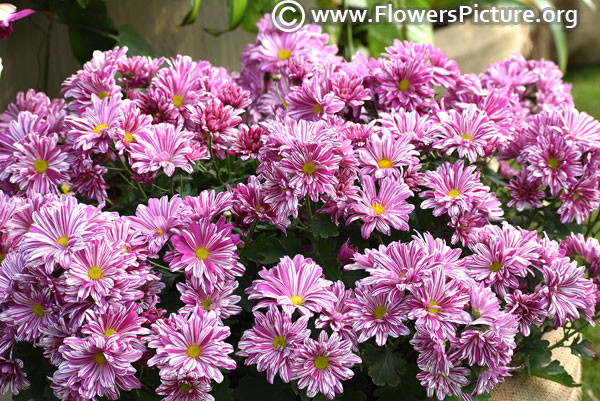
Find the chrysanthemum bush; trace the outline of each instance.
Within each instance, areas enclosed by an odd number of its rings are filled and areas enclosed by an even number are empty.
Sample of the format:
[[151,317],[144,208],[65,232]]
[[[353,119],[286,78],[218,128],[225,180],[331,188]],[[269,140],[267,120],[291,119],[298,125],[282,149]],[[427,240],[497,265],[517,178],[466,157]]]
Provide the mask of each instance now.
[[[571,386],[578,385],[551,355],[552,348],[569,346],[575,355],[592,357],[579,331],[597,319],[600,245],[597,239],[600,196],[600,123],[573,108],[570,87],[552,61],[528,61],[517,55],[488,67],[481,75],[461,74],[456,63],[431,45],[397,41],[375,60],[358,54],[350,61],[343,60],[317,25],[289,34],[276,31],[268,17],[260,21],[258,39],[243,52],[240,74],[183,56],[167,59],[128,56],[125,48],[99,53],[63,84],[64,99],[50,100],[44,93],[22,92],[0,117],[0,392],[18,394],[14,399],[219,401],[336,399],[343,400],[442,399],[487,399],[490,390],[513,374],[529,374]],[[552,346],[542,335],[556,329],[564,330],[564,338]]]

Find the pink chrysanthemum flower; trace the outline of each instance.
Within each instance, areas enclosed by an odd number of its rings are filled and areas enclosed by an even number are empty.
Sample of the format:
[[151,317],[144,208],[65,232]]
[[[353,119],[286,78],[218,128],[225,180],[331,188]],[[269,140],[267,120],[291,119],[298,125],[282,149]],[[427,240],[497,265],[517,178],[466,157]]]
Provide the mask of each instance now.
[[145,56],[132,56],[119,60],[118,65],[118,70],[122,77],[118,79],[121,85],[130,89],[137,88],[142,88],[149,84],[151,80],[165,60],[162,58],[153,58]]
[[314,120],[319,119],[324,119],[341,111],[344,107],[344,103],[331,92],[327,93],[323,86],[324,78],[322,74],[317,74],[309,78],[303,80],[301,86],[296,87],[286,96],[285,100],[287,104],[286,112],[288,116],[294,119]]
[[95,301],[96,305],[101,306],[105,304],[105,299],[123,276],[122,272],[131,264],[131,257],[126,258],[122,248],[118,248],[113,244],[104,239],[99,239],[88,243],[85,248],[79,251],[75,252],[70,266],[65,273],[65,277],[67,286],[66,293],[67,295],[66,300],[70,302],[80,302],[90,297]]
[[153,324],[152,328],[155,334],[149,343],[149,347],[156,349],[156,354],[148,362],[148,366],[158,366],[160,370],[160,375],[164,377],[194,375],[211,379],[220,382],[225,378],[219,369],[235,369],[236,362],[227,355],[233,351],[233,347],[224,341],[230,334],[229,327],[223,326],[214,312],[209,312],[201,315],[192,313],[187,318],[179,315],[172,315],[169,322],[162,320]]
[[178,228],[181,222],[180,217],[183,204],[178,194],[170,199],[166,195],[159,199],[154,198],[148,199],[148,205],[138,205],[136,211],[136,215],[130,218],[132,227],[140,231],[148,243],[148,249],[153,254],[157,254],[168,240],[170,235]]
[[104,180],[104,175],[109,171],[106,167],[99,164],[95,164],[93,160],[88,158],[77,160],[76,164],[72,164],[71,177],[71,191],[82,195],[89,199],[95,199],[100,203],[104,202],[107,196],[106,190],[110,187]]
[[295,359],[295,352],[310,335],[310,331],[307,327],[308,317],[301,317],[293,322],[288,314],[282,313],[274,306],[270,306],[266,314],[254,311],[255,323],[251,329],[245,331],[238,344],[239,350],[238,355],[246,357],[245,364],[250,365],[256,364],[259,372],[266,371],[267,379],[272,384],[276,373],[286,383],[292,379],[292,369]]
[[208,292],[203,290],[201,280],[192,276],[187,279],[185,283],[177,283],[177,289],[181,294],[180,299],[186,305],[180,309],[180,313],[187,312],[193,312],[196,307],[200,307],[207,311],[215,311],[220,319],[226,319],[233,315],[237,315],[242,311],[241,307],[236,305],[241,299],[241,297],[233,294],[238,286],[237,280],[225,281],[217,281],[212,286],[212,290]]
[[65,124],[69,129],[68,134],[69,138],[73,143],[75,148],[87,151],[91,150],[95,153],[106,153],[111,142],[111,132],[119,126],[122,118],[121,109],[121,101],[120,96],[114,96],[106,97],[101,100],[94,95],[92,98],[92,105],[85,111],[81,117],[70,115],[65,118]]
[[262,299],[253,309],[254,310],[274,304],[281,306],[286,314],[291,315],[296,309],[303,315],[311,316],[325,309],[331,308],[336,297],[329,289],[332,283],[324,278],[322,268],[309,258],[305,258],[301,255],[297,255],[292,259],[288,256],[284,256],[276,266],[268,270],[264,269],[259,272],[261,279],[255,280],[250,288],[246,290],[249,294],[249,299]]
[[434,95],[434,90],[432,80],[433,76],[431,67],[421,60],[407,60],[406,62],[397,60],[380,60],[379,66],[374,72],[378,85],[374,88],[379,96],[379,102],[388,107],[393,109],[404,108],[411,111],[416,109],[420,106],[427,105]]
[[211,220],[218,216],[220,214],[230,209],[232,205],[233,194],[227,191],[218,193],[218,194],[213,190],[204,190],[196,197],[187,196],[183,201],[184,205],[188,210],[184,210],[184,213],[187,213],[192,220],[198,221],[204,218]]
[[265,129],[258,125],[253,125],[249,126],[242,123],[235,137],[229,150],[229,153],[239,155],[242,160],[256,159],[259,151],[262,146],[261,138],[265,133]]
[[463,293],[459,290],[458,283],[454,281],[446,282],[446,275],[443,269],[433,271],[429,277],[425,278],[422,287],[417,287],[412,289],[412,298],[408,299],[406,306],[410,311],[408,317],[415,320],[417,325],[423,325],[426,329],[445,337],[454,335],[456,329],[455,324],[468,324],[471,320],[470,315],[464,310],[464,306],[468,303],[469,299],[468,295]]
[[571,235],[566,237],[560,245],[560,249],[564,250],[566,256],[573,258],[573,257],[577,257],[587,266],[589,266],[590,273],[592,276],[596,276],[600,275],[600,243],[597,238],[589,237],[587,239],[581,234],[577,234],[571,233]]
[[161,377],[161,383],[155,392],[160,395],[164,395],[163,401],[215,401],[214,397],[209,394],[212,388],[209,379],[192,375],[188,375],[184,377],[171,376],[173,377]]
[[436,370],[424,371],[417,374],[417,379],[420,380],[422,386],[427,388],[427,397],[433,397],[435,392],[437,399],[443,399],[448,395],[455,395],[468,400],[471,398],[460,390],[469,383],[468,377],[472,371],[459,365],[450,368],[448,373],[443,373]]
[[318,340],[307,339],[302,346],[297,349],[294,368],[294,379],[298,379],[298,389],[307,388],[307,397],[313,397],[320,392],[328,398],[333,399],[335,395],[343,392],[342,380],[348,380],[354,376],[354,372],[350,368],[354,365],[362,362],[361,358],[352,352],[352,343],[348,340],[342,340],[338,334],[334,333],[329,337],[325,331],[321,331]]
[[581,152],[575,147],[573,143],[560,133],[554,132],[545,132],[537,137],[537,142],[524,150],[524,152],[530,165],[529,170],[530,177],[535,178],[540,178],[542,185],[549,186],[551,194],[555,196],[558,195],[559,191],[576,182],[576,177],[581,176],[583,172],[581,161]]
[[495,149],[495,145],[498,140],[498,133],[495,127],[485,112],[479,109],[473,103],[460,112],[453,110],[437,113],[437,117],[439,121],[434,130],[437,141],[432,147],[448,154],[452,154],[455,149],[461,158],[465,157],[471,162],[475,162],[479,156],[487,156]]
[[284,231],[290,223],[287,215],[277,215],[275,210],[266,202],[266,196],[263,184],[253,175],[248,177],[248,185],[240,183],[233,191],[233,196],[236,201],[232,203],[232,213],[238,217],[237,226],[244,228],[250,227],[253,222],[257,220],[262,221],[268,221]]
[[21,190],[25,190],[28,196],[32,196],[35,193],[46,194],[50,193],[57,194],[59,185],[68,180],[69,163],[67,162],[68,156],[66,152],[61,148],[57,146],[59,138],[55,135],[43,137],[32,134],[27,136],[26,140],[20,143],[15,144],[16,151],[14,154],[16,161],[9,169],[12,173],[10,181],[18,185]]
[[508,202],[508,207],[516,207],[517,211],[521,212],[528,206],[534,208],[540,208],[545,195],[544,191],[540,189],[541,185],[541,180],[538,178],[531,178],[525,165],[510,182],[506,187],[506,189],[510,190],[511,198]]
[[127,348],[117,337],[92,335],[86,338],[69,337],[65,339],[60,350],[65,359],[54,374],[54,378],[60,380],[66,380],[69,386],[81,385],[79,392],[81,397],[89,399],[99,396],[105,396],[111,399],[119,399],[119,388],[126,391],[142,387],[135,375],[136,369],[130,364],[136,361],[142,356],[142,352]]
[[[0,356],[0,394],[5,395],[9,393],[16,395],[22,390],[29,388],[30,382],[26,379],[27,375],[23,370],[23,361],[19,359],[6,359]],[[0,12],[1,10],[1,5],[0,6]]]
[[575,219],[580,226],[586,218],[590,217],[592,211],[600,208],[600,187],[597,175],[588,175],[578,179],[573,185],[566,188],[560,195],[560,199],[562,203],[557,212],[561,217],[561,223],[570,223]]
[[136,138],[140,133],[145,132],[151,129],[152,117],[142,113],[135,103],[129,100],[123,100],[121,107],[122,118],[119,122],[119,125],[110,133],[115,141],[115,146],[118,151],[122,151],[124,149],[130,149],[132,143],[137,142]]
[[261,35],[260,40],[260,44],[256,50],[250,57],[260,62],[260,67],[263,72],[275,71],[284,67],[288,64],[290,59],[307,53],[308,51],[303,43],[307,41],[307,34],[301,31],[291,34],[282,34],[276,31],[271,34]]
[[321,194],[334,194],[337,180],[334,174],[339,168],[341,157],[335,153],[333,147],[327,144],[306,143],[302,145],[297,145],[291,148],[283,151],[282,158],[280,165],[285,172],[291,175],[290,183],[297,191],[297,196],[300,198],[308,194],[314,202],[318,201]]
[[198,284],[206,291],[210,292],[217,281],[224,280],[230,280],[243,274],[244,268],[238,261],[237,248],[238,236],[231,233],[233,226],[225,222],[225,218],[221,217],[217,223],[211,223],[207,218],[197,222],[193,222],[179,234],[173,236],[171,240],[175,247],[176,253],[170,264],[171,271],[184,270],[199,279]]
[[554,320],[554,328],[563,327],[568,319],[575,321],[580,318],[580,313],[593,324],[591,317],[594,313],[594,309],[596,302],[596,289],[593,282],[585,278],[585,267],[578,267],[576,262],[569,262],[568,259],[559,259],[557,258],[548,265],[541,268],[545,284],[538,291],[542,297],[542,308],[548,311],[548,316]]
[[373,295],[370,287],[359,284],[355,291],[356,299],[351,301],[350,307],[351,309],[350,316],[353,322],[353,330],[358,334],[358,342],[362,343],[375,336],[376,343],[380,346],[384,346],[389,336],[395,338],[408,335],[410,331],[403,323],[407,318],[407,310],[398,302],[388,295]]
[[398,167],[408,166],[419,162],[416,158],[417,153],[410,141],[410,137],[407,135],[399,137],[392,137],[390,130],[383,130],[382,135],[373,134],[366,143],[364,147],[358,149],[358,153],[362,166],[361,173],[372,175],[378,179],[384,177],[393,177],[397,179],[401,177],[401,172]]
[[467,211],[471,209],[474,199],[478,198],[489,191],[488,187],[482,185],[479,180],[480,173],[476,170],[476,166],[473,165],[465,167],[464,162],[461,160],[454,164],[446,162],[436,170],[426,172],[424,185],[431,189],[423,192],[420,196],[426,199],[421,205],[422,209],[433,208],[433,216],[439,216],[447,212],[450,216],[454,216],[463,211]]
[[152,125],[150,130],[140,132],[136,138],[136,142],[131,144],[131,150],[130,155],[133,162],[132,167],[137,173],[141,174],[155,171],[162,168],[167,176],[172,176],[177,167],[191,174],[193,170],[189,157],[193,151],[188,142],[193,138],[193,133],[186,131],[167,123],[159,123],[161,124]]
[[377,192],[373,178],[365,175],[362,179],[363,187],[360,198],[356,199],[355,203],[350,204],[349,213],[346,223],[347,225],[360,218],[363,222],[361,233],[363,238],[368,238],[374,229],[375,229],[387,235],[391,234],[390,226],[397,230],[408,230],[408,216],[414,210],[414,206],[406,202],[406,201],[412,194],[407,185],[400,181],[390,178],[385,178],[379,181],[380,187]]
[[334,283],[331,290],[336,297],[333,308],[327,309],[321,312],[315,323],[315,327],[322,329],[328,327],[334,332],[338,332],[343,338],[351,340],[353,344],[353,350],[358,350],[356,334],[352,327],[352,319],[350,318],[351,306],[351,302],[355,299],[353,289],[345,289],[344,284],[341,280]]
[[545,319],[547,315],[546,311],[542,307],[541,297],[538,292],[530,294],[524,293],[519,290],[515,290],[512,294],[507,294],[504,298],[506,302],[505,310],[513,316],[514,316],[518,323],[520,331],[523,336],[529,336],[531,325],[540,326]]
[[60,264],[64,269],[69,267],[74,252],[83,249],[85,245],[94,235],[94,227],[83,205],[78,204],[76,199],[72,197],[65,197],[56,204],[47,206],[32,214],[33,221],[22,243],[21,250],[31,264],[44,263],[47,272],[53,272],[56,263]]
[[[0,5],[0,39],[5,39],[9,37],[12,32],[12,23],[17,20],[24,18],[34,13],[35,11],[31,9],[23,9],[17,12],[17,8],[13,5],[8,3],[4,3]],[[0,393],[5,394],[5,392],[0,392]]]
[[0,314],[0,320],[17,327],[16,336],[17,341],[24,341],[33,342],[39,338],[41,334],[41,329],[45,327],[54,320],[55,310],[55,305],[52,293],[48,288],[40,290],[33,288],[26,288],[12,294],[11,300],[7,305],[7,309]]
[[17,275],[24,272],[25,268],[25,260],[20,252],[9,252],[8,254],[0,253],[0,303],[4,303],[9,299],[13,292],[13,287],[16,283]]
[[434,140],[431,119],[426,116],[422,116],[416,111],[407,111],[402,108],[398,110],[380,114],[380,121],[383,128],[388,128],[392,135],[400,137],[408,136],[417,149],[422,149],[428,147]]

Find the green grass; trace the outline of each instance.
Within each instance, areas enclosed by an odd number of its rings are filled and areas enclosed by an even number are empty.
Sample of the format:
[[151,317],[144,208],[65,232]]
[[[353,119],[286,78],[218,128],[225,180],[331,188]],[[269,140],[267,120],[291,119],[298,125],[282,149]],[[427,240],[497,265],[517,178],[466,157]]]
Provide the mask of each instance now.
[[[588,67],[571,70],[566,75],[565,80],[573,84],[572,92],[577,109],[586,112],[600,121],[600,67]],[[600,401],[600,359],[588,360],[583,360],[583,372],[582,376],[583,388],[583,396],[582,401]],[[600,326],[588,328],[585,333],[585,337],[592,341],[592,345],[598,355],[600,352]]]

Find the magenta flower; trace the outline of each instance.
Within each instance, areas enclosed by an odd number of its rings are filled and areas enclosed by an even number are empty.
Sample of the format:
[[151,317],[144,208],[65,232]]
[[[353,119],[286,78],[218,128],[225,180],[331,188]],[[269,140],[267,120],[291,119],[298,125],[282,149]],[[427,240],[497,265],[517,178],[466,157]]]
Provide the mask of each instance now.
[[136,211],[136,215],[130,218],[132,227],[140,231],[148,243],[148,249],[153,254],[158,253],[168,240],[170,235],[179,228],[181,213],[183,205],[181,199],[177,195],[169,199],[167,195],[159,199],[154,198],[148,199],[148,205],[138,205]]
[[561,223],[569,223],[576,219],[577,224],[583,224],[584,220],[590,216],[592,212],[600,207],[600,191],[598,177],[590,174],[579,178],[573,185],[566,188],[560,195],[560,199],[562,203],[557,212],[561,217]]
[[200,307],[206,311],[215,311],[217,315],[220,319],[226,319],[241,312],[242,308],[236,305],[241,299],[241,297],[232,293],[238,288],[238,282],[234,280],[228,281],[217,281],[213,283],[211,291],[205,291],[200,279],[192,276],[187,279],[185,283],[178,283],[177,288],[181,295],[181,301],[186,305],[180,309],[180,313],[187,312],[193,312],[195,308]]
[[309,258],[305,258],[301,255],[295,255],[293,259],[285,255],[276,266],[268,270],[264,269],[259,272],[261,279],[255,280],[246,291],[249,295],[249,299],[261,299],[253,310],[275,304],[281,306],[286,314],[290,315],[297,310],[303,315],[311,316],[325,309],[331,308],[336,296],[329,290],[332,283],[324,278],[322,268]]
[[219,369],[235,369],[236,362],[227,355],[233,351],[233,347],[224,341],[230,334],[229,327],[223,326],[214,312],[209,312],[201,315],[192,313],[187,318],[180,315],[172,315],[169,321],[161,320],[152,325],[152,329],[156,334],[152,335],[148,347],[156,349],[156,354],[148,362],[148,366],[159,366],[161,377],[194,375],[211,379],[220,383],[224,377]]
[[18,185],[21,190],[25,190],[29,197],[36,193],[43,194],[53,193],[58,195],[58,186],[69,179],[68,172],[69,166],[67,154],[63,148],[57,146],[59,138],[55,135],[40,137],[34,134],[27,136],[23,142],[14,144],[16,151],[14,154],[16,161],[9,169],[12,173],[10,181]]
[[479,156],[483,157],[489,155],[495,148],[499,136],[497,130],[484,111],[478,109],[475,105],[472,104],[460,112],[453,110],[446,112],[439,112],[436,116],[440,122],[434,130],[437,141],[433,147],[449,155],[455,150],[461,158],[465,157],[471,162],[475,162]]
[[254,311],[255,323],[251,329],[245,331],[237,346],[241,349],[237,354],[246,358],[245,365],[251,365],[256,364],[259,372],[266,371],[268,381],[272,384],[276,373],[286,383],[290,381],[292,376],[292,367],[295,361],[295,352],[310,335],[310,331],[307,327],[309,317],[303,316],[293,322],[288,314],[282,313],[274,306],[270,306],[266,314]]
[[118,337],[92,335],[86,338],[70,337],[65,339],[60,351],[65,358],[54,375],[52,380],[65,380],[69,386],[80,386],[79,393],[82,398],[91,399],[97,396],[105,396],[110,399],[119,399],[119,389],[126,391],[142,387],[135,375],[136,369],[130,364],[136,361],[142,356],[142,352],[126,348],[124,344],[119,341]]
[[333,332],[337,332],[341,335],[343,339],[348,339],[352,342],[354,352],[358,349],[357,345],[358,343],[356,333],[352,327],[352,320],[350,315],[351,311],[351,303],[355,298],[353,289],[345,289],[343,282],[340,280],[333,284],[331,292],[337,297],[332,309],[324,309],[315,322],[315,327],[320,328],[324,328],[329,327]]
[[321,194],[335,194],[335,186],[337,183],[337,179],[334,174],[339,168],[341,157],[335,153],[333,148],[329,145],[325,143],[305,143],[307,144],[297,145],[283,151],[280,167],[291,176],[290,183],[296,190],[297,197],[301,198],[308,194],[314,202],[318,201]]
[[156,390],[157,394],[166,396],[162,399],[165,401],[196,401],[200,400],[205,401],[215,401],[214,397],[209,394],[212,388],[209,379],[192,375],[188,375],[184,377],[180,377],[174,376],[161,378],[161,383]]
[[[31,9],[24,9],[16,12],[17,8],[13,5],[8,3],[4,3],[0,5],[0,39],[5,39],[9,37],[12,32],[12,22],[26,17],[34,13],[35,11]],[[5,393],[0,391],[0,393]]]
[[359,283],[355,291],[356,298],[350,302],[351,311],[350,316],[353,322],[353,329],[358,335],[358,342],[365,342],[370,338],[375,337],[376,343],[380,346],[384,346],[389,336],[395,338],[408,335],[410,331],[403,323],[407,318],[407,311],[401,303],[397,302],[391,297],[387,295],[373,295],[370,287],[362,285]]
[[75,148],[96,153],[107,153],[111,140],[112,131],[119,127],[122,117],[120,96],[111,96],[100,99],[93,95],[91,99],[92,104],[86,110],[81,117],[70,115],[65,118],[65,123],[69,130],[68,135],[69,139],[73,142]]
[[411,143],[408,135],[393,137],[389,130],[383,130],[381,136],[373,134],[366,143],[364,147],[358,149],[358,153],[362,166],[361,173],[371,175],[378,179],[385,177],[401,178],[401,171],[397,168],[416,164],[419,160],[415,157],[417,153]]
[[447,212],[450,216],[456,216],[460,212],[470,210],[474,201],[489,191],[488,187],[482,185],[479,179],[479,173],[474,165],[464,167],[464,162],[461,160],[454,164],[446,162],[436,170],[426,172],[424,185],[431,190],[424,191],[420,196],[426,199],[421,205],[422,209],[433,208],[433,216],[439,216]]
[[352,352],[352,343],[348,340],[342,340],[338,334],[334,333],[329,337],[325,331],[321,331],[318,340],[306,339],[303,345],[297,349],[295,358],[293,379],[298,379],[298,389],[307,388],[307,397],[313,397],[320,392],[328,398],[333,399],[335,395],[343,392],[342,380],[350,380],[355,374],[350,368],[354,365],[362,362],[361,358]]
[[437,399],[443,399],[448,395],[463,396],[464,399],[471,399],[467,394],[462,393],[461,389],[470,383],[467,377],[472,373],[469,369],[459,366],[452,366],[447,374],[439,372],[435,370],[427,371],[423,371],[417,374],[417,379],[420,380],[422,386],[427,387],[427,396],[432,398],[435,392]]
[[23,370],[23,361],[19,359],[6,359],[0,356],[0,394],[5,395],[9,393],[16,395],[22,390],[29,388],[30,382],[26,379],[27,375]]
[[35,342],[41,335],[41,330],[54,320],[56,311],[55,301],[52,292],[49,288],[38,290],[32,287],[17,291],[12,294],[11,301],[7,303],[7,309],[0,313],[0,320],[17,328],[16,333],[16,340],[21,341]]
[[175,271],[183,269],[198,279],[198,283],[203,290],[210,292],[216,282],[223,280],[231,280],[243,274],[244,268],[238,261],[237,248],[238,236],[231,234],[232,225],[225,223],[225,218],[221,217],[217,223],[212,223],[207,219],[202,219],[198,223],[193,222],[179,234],[175,235],[171,239],[175,247],[176,253],[170,264],[171,271]]
[[151,129],[152,118],[148,115],[142,114],[140,110],[135,103],[129,100],[123,100],[121,108],[122,118],[119,122],[119,124],[111,133],[115,142],[115,146],[118,151],[131,148],[131,144],[137,142],[136,138],[140,133],[145,132]]
[[507,294],[504,298],[506,302],[505,310],[513,316],[514,316],[518,323],[520,331],[523,336],[529,336],[531,325],[540,326],[547,316],[547,312],[542,307],[541,297],[539,293],[536,292],[531,294],[524,293],[519,290],[515,290],[512,294]]
[[317,74],[309,78],[304,79],[301,85],[295,88],[286,96],[285,100],[288,105],[286,109],[287,115],[294,119],[314,120],[319,119],[324,119],[341,111],[344,107],[344,103],[331,92],[327,93],[326,89],[322,88],[324,79],[321,74]]
[[394,109],[404,108],[410,111],[415,110],[420,106],[425,106],[434,96],[432,68],[421,60],[407,60],[406,62],[396,59],[394,60],[379,60],[379,66],[374,72],[375,77],[379,85],[374,88],[379,96],[379,102],[385,106]]
[[211,220],[232,207],[233,193],[226,191],[217,194],[214,190],[204,190],[196,197],[187,196],[183,201],[185,209],[186,208],[190,210],[184,210],[184,213],[188,213],[190,218],[196,221],[198,221],[204,218]]
[[530,175],[526,166],[524,166],[510,182],[506,187],[506,189],[510,190],[511,198],[508,202],[508,207],[515,207],[520,212],[524,210],[527,206],[534,208],[540,208],[542,205],[542,201],[545,197],[545,192],[540,189],[541,185],[541,180],[538,178],[532,178]]
[[86,314],[87,323],[82,328],[82,333],[90,335],[99,335],[107,337],[116,335],[123,343],[135,344],[135,348],[145,350],[144,345],[138,340],[138,336],[148,335],[149,330],[141,326],[146,322],[146,319],[138,315],[137,305],[132,302],[127,304],[109,304],[95,310],[88,310]]
[[413,194],[405,183],[391,178],[385,178],[380,181],[380,186],[379,191],[376,190],[374,180],[369,176],[362,177],[363,188],[359,197],[355,203],[350,204],[349,213],[346,223],[347,225],[360,218],[363,222],[361,233],[363,238],[368,238],[374,229],[375,229],[387,235],[391,234],[390,226],[397,230],[402,230],[407,231],[409,228],[407,223],[409,214],[414,210],[414,206],[405,201]]
[[458,286],[458,283],[454,281],[446,282],[446,275],[443,269],[439,269],[432,272],[430,276],[424,279],[423,286],[412,289],[412,298],[408,299],[406,306],[410,311],[408,317],[415,320],[416,325],[423,325],[426,329],[445,337],[454,335],[456,328],[456,324],[466,324],[470,322],[471,318],[464,308],[469,299],[468,295],[461,292]]
[[148,131],[143,131],[136,135],[136,142],[131,144],[131,151],[130,156],[132,160],[132,168],[139,174],[156,171],[162,168],[166,175],[170,177],[174,174],[175,168],[180,168],[188,173],[192,173],[193,169],[189,157],[193,151],[188,143],[193,137],[192,133],[166,123],[152,125]]

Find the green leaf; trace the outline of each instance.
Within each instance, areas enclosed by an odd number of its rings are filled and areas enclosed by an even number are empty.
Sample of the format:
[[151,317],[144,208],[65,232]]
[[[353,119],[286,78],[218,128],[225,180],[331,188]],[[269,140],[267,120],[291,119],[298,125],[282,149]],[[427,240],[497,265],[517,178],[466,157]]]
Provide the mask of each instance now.
[[406,26],[407,40],[412,40],[419,43],[433,43],[433,24],[411,24]]
[[387,385],[393,387],[397,386],[401,381],[401,376],[405,370],[406,361],[398,352],[391,352],[383,347],[378,347],[370,346],[363,352],[362,357],[365,364],[368,365],[368,373],[375,385],[380,386]]
[[531,370],[531,375],[553,381],[567,387],[580,387],[581,384],[576,383],[570,375],[560,364],[559,360],[553,360],[551,363],[539,369]]
[[336,397],[339,401],[365,401],[367,400],[367,396],[362,392],[354,390],[346,389],[344,389],[344,393]]
[[180,26],[184,26],[189,25],[195,22],[199,9],[200,5],[202,2],[202,0],[191,0],[192,8],[184,18],[180,25]]
[[234,391],[235,399],[239,401],[254,401],[258,400],[265,401],[291,401],[295,400],[295,394],[290,385],[277,380],[272,384],[268,383],[265,376],[244,376],[240,381],[239,386]]
[[366,40],[372,55],[376,56],[385,51],[385,47],[390,46],[393,42],[394,39],[398,39],[402,40],[406,38],[403,31],[403,26],[398,24],[381,24],[377,25],[368,25]]
[[122,26],[119,35],[117,44],[120,46],[128,46],[128,56],[149,56],[158,57],[157,53],[139,33],[132,25],[128,24]]
[[592,341],[585,339],[579,342],[579,336],[570,346],[572,354],[576,355],[585,359],[592,360],[595,355],[595,351],[589,348],[592,346]]
[[328,215],[322,214],[313,220],[310,226],[311,230],[316,237],[326,238],[335,237],[339,236],[338,226],[332,221]]
[[[566,72],[567,65],[568,59],[568,52],[566,34],[562,24],[558,23],[552,23],[548,24],[552,34],[557,53],[558,64],[563,73]],[[532,0],[533,4],[540,10],[549,9],[553,9],[556,13],[556,9],[553,4],[550,0]]]
[[86,8],[88,6],[89,2],[89,0],[77,0],[78,5],[82,8]]
[[243,19],[241,23],[241,28],[249,32],[259,32],[256,25],[259,19],[261,19],[264,15],[272,10],[272,5],[270,0],[251,0],[249,5],[246,11]]
[[215,400],[222,401],[235,401],[233,389],[229,387],[230,382],[228,377],[226,375],[222,383],[218,383],[214,382],[212,383],[212,389],[210,393],[214,398]]
[[232,30],[238,27],[241,23],[248,8],[248,0],[228,0],[228,12],[229,22],[228,29]]

